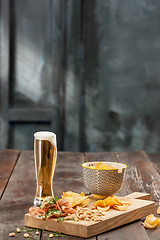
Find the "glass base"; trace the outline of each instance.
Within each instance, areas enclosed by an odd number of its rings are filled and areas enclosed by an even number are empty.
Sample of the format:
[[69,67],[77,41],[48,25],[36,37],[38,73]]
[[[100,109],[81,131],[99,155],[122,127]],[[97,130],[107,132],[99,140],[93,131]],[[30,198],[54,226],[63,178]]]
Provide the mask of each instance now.
[[41,204],[43,200],[35,198],[34,201],[34,206],[41,206]]

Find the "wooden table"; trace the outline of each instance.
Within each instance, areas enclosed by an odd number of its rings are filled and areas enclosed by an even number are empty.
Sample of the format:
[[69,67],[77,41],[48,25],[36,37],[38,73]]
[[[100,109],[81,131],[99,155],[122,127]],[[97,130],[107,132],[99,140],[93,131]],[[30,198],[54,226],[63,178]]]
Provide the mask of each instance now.
[[[82,171],[81,164],[87,161],[102,160],[123,162],[128,165],[123,187],[118,195],[125,195],[137,191],[151,193],[151,199],[155,201],[158,204],[160,197],[160,154],[147,154],[143,151],[139,151],[137,152],[107,153],[108,152],[94,153],[81,153],[59,152],[56,167],[54,179],[54,191],[55,195],[60,196],[63,191],[71,190],[79,193],[82,191],[87,192],[83,184]],[[33,205],[33,201],[36,187],[33,152],[31,151],[25,151],[21,152],[18,150],[5,150],[0,152],[0,196],[1,200],[0,205],[0,239],[9,239],[9,232],[16,232],[16,226],[23,228],[24,214],[28,212],[28,208]],[[91,238],[93,240],[136,240],[147,240],[151,239],[153,240],[160,239],[160,227],[152,230],[146,229],[143,227],[140,220],[137,221],[104,233]],[[40,230],[36,238],[31,238],[29,239],[45,240],[49,239],[47,231]],[[63,237],[54,237],[54,239],[79,239],[81,238],[66,235]],[[24,239],[24,230],[20,233],[16,233],[17,236],[13,239]],[[31,236],[35,236],[35,232],[29,232]]]

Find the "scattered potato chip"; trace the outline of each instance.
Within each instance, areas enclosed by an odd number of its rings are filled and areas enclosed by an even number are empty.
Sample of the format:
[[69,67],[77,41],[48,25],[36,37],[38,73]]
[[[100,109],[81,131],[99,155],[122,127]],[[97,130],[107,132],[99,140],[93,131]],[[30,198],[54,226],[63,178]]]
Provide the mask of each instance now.
[[99,206],[100,207],[106,207],[105,201],[103,200],[99,200],[95,202],[94,205],[95,207]]
[[71,204],[72,202],[72,207],[74,207],[78,205],[80,206],[80,205],[84,207],[85,205],[86,207],[90,200],[87,195],[86,197],[83,192],[81,194],[70,191],[67,192],[63,192],[62,198],[65,199],[67,199]]
[[82,203],[78,205],[81,207],[86,207],[90,201],[90,199],[88,198],[86,199],[85,199],[81,202]]
[[155,217],[153,214],[151,214],[146,217],[146,221],[147,223],[152,225],[153,223],[153,225],[159,223],[160,225],[160,218]]
[[76,194],[71,191],[66,191],[68,192],[63,192],[63,197],[72,197],[74,195],[72,194]]
[[109,210],[110,206],[104,207],[103,208],[98,206],[97,205],[97,209],[102,212],[107,212]]
[[144,222],[145,223],[141,223],[145,226],[144,227],[151,229],[158,227],[160,224],[160,218],[155,217],[153,214],[151,214],[147,216]]
[[124,204],[120,206],[118,205],[113,206],[114,208],[120,211],[125,211],[128,207],[128,205]]
[[153,229],[157,227],[157,224],[153,225],[151,225],[145,222],[143,223],[142,221],[142,223],[144,227],[149,229]]
[[77,203],[73,197],[63,197],[62,195],[62,198],[67,200],[72,204],[72,208],[73,207],[77,205]]
[[109,207],[108,210],[111,207],[116,209],[120,211],[125,211],[127,209],[128,205],[128,203],[126,202],[122,202],[121,200],[114,196],[110,197],[109,197],[103,200],[99,200],[94,203],[94,206],[97,208],[105,208]]
[[113,197],[109,197],[105,199],[104,200],[104,201],[106,205],[107,206],[114,207],[112,206],[119,205],[123,205],[123,202],[116,197],[114,195]]
[[159,214],[160,216],[160,203],[159,201],[159,206],[157,210],[157,214]]

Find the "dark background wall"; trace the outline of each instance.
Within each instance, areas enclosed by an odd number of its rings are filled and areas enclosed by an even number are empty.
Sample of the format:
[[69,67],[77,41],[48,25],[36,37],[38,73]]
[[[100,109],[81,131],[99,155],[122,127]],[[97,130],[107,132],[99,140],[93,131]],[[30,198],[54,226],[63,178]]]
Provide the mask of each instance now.
[[49,130],[55,132],[58,138],[58,149],[70,151],[115,151],[138,150],[143,149],[148,152],[160,152],[160,92],[160,1],[156,0],[151,1],[145,0],[61,0],[0,0],[0,103],[0,148],[33,149],[33,133],[39,130]]

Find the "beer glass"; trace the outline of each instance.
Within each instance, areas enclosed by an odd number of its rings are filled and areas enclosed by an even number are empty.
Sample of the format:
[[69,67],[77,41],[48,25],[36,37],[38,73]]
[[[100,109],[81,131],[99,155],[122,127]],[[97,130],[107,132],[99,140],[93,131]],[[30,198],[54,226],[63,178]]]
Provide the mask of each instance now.
[[47,196],[53,196],[54,198],[53,187],[53,179],[56,162],[57,156],[57,152],[56,135],[52,132],[42,131],[40,132],[36,132],[34,135],[34,154],[35,164],[36,176],[37,186],[36,193],[34,201],[34,205],[36,206],[40,206],[43,199]]

